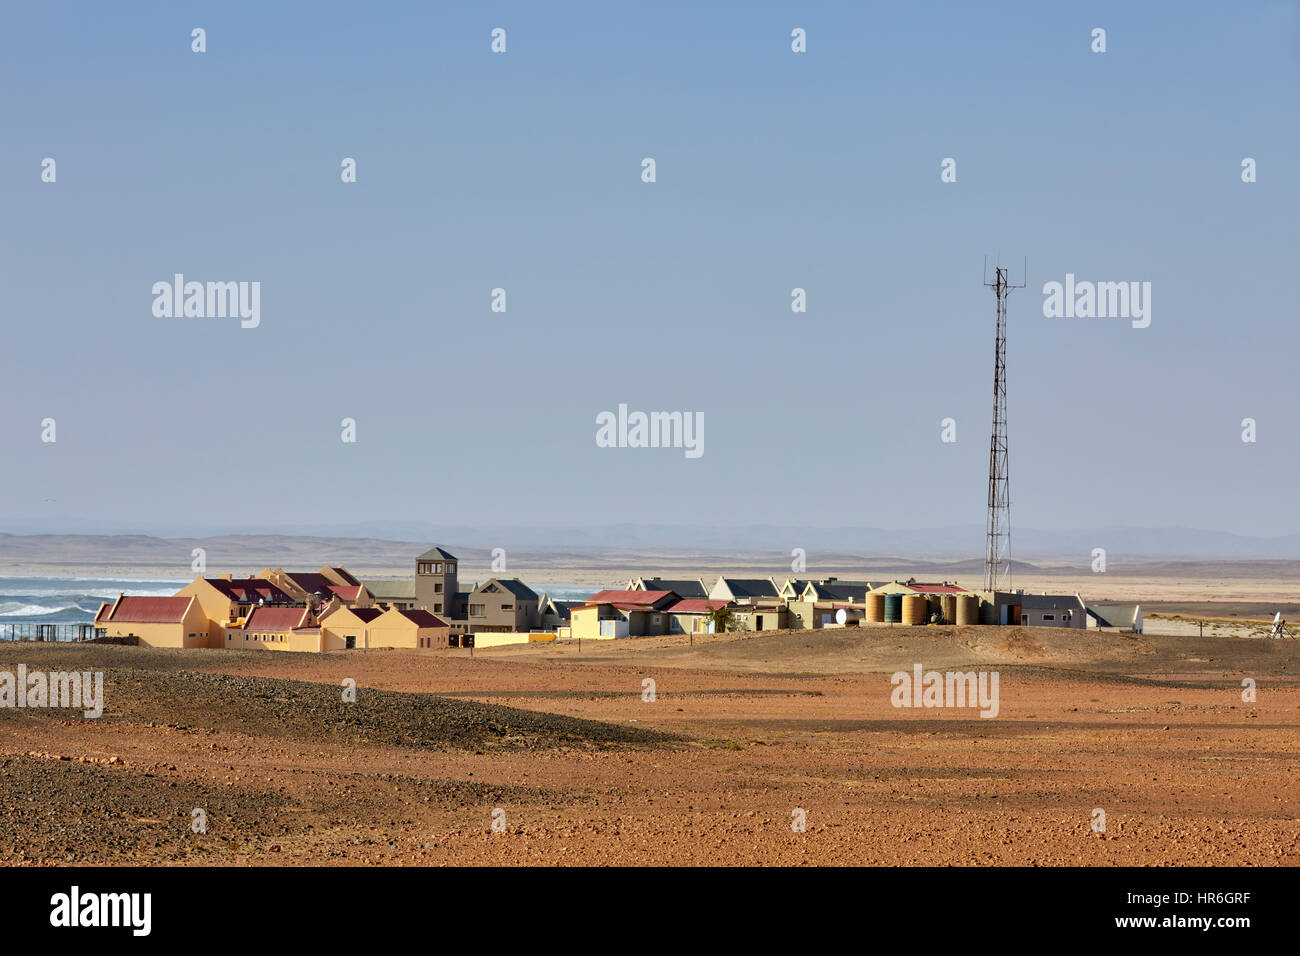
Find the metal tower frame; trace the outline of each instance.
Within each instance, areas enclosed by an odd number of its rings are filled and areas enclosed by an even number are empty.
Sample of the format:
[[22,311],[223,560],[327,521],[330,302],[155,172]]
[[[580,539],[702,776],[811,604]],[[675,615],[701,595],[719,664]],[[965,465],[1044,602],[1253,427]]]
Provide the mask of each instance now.
[[1010,289],[1025,287],[1027,279],[1027,259],[1025,281],[1018,285],[1010,285],[1007,268],[996,266],[993,282],[988,281],[986,259],[983,284],[994,290],[996,301],[996,318],[994,380],[993,384],[994,398],[992,429],[990,443],[985,587],[987,591],[1010,590],[1012,585],[1010,558],[1010,509],[1007,446],[1006,341],[1006,305]]

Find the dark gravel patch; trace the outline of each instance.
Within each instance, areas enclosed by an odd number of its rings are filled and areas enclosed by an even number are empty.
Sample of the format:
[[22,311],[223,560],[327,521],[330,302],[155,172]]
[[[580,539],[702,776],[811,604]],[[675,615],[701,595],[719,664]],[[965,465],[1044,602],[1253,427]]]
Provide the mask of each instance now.
[[[489,808],[549,802],[569,806],[585,797],[537,788],[385,774],[329,774],[320,779],[305,799],[295,799],[281,788],[267,789],[209,784],[115,767],[44,758],[14,757],[0,759],[0,866],[24,863],[129,864],[149,862],[233,863],[242,856],[264,853],[275,844],[310,846],[326,839],[326,833],[353,828],[361,810],[368,827],[403,829],[430,807],[480,810],[486,821]],[[205,811],[207,832],[195,834],[191,827],[195,807]],[[374,838],[362,833],[349,841],[359,846],[378,845]]]
[[[117,768],[40,758],[12,757],[0,760],[0,796],[5,810],[0,816],[0,863],[41,861],[52,863],[130,863],[143,858],[176,859],[200,852],[199,846],[218,842],[226,846],[267,843],[290,833],[296,802],[281,794],[243,788],[179,782]],[[207,812],[208,835],[194,834],[191,829],[192,812],[197,806]]]
[[[341,686],[271,678],[188,672],[167,667],[152,670],[106,665],[95,652],[119,650],[115,648],[79,648],[71,654],[56,654],[46,661],[41,654],[0,655],[0,668],[13,668],[20,660],[31,669],[104,669],[104,713],[98,720],[203,729],[312,741],[401,746],[425,750],[536,750],[554,748],[611,749],[664,747],[681,739],[646,729],[425,694],[356,688],[356,702],[343,702]],[[54,709],[29,710],[0,710],[0,721],[82,720],[80,710]]]

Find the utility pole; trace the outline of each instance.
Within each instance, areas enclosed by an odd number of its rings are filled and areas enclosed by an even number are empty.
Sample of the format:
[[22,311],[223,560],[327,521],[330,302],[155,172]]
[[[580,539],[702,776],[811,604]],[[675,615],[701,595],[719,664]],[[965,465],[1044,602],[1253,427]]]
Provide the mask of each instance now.
[[1012,583],[1010,560],[1010,514],[1007,448],[1006,339],[1006,304],[1010,289],[1024,287],[1025,283],[1010,285],[1007,268],[996,266],[993,282],[988,281],[986,259],[984,284],[994,290],[996,302],[996,318],[994,380],[994,405],[990,445],[985,589],[989,591],[1010,590]]

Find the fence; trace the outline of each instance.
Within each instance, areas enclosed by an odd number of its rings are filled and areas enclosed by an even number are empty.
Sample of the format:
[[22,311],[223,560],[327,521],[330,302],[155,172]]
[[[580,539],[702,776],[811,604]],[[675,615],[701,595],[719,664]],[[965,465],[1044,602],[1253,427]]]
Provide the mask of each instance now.
[[93,640],[96,636],[95,626],[90,623],[45,624],[34,622],[19,622],[17,623],[0,623],[0,640],[11,641],[54,642],[83,642]]

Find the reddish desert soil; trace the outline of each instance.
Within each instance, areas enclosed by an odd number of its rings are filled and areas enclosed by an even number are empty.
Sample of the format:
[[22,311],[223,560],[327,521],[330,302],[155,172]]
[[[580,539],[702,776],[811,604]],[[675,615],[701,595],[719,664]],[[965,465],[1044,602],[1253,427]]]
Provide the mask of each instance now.
[[[1300,641],[1140,637],[1025,628],[876,628],[686,639],[640,639],[484,650],[307,654],[20,645],[0,646],[0,669],[104,670],[107,707],[97,721],[67,710],[0,710],[0,861],[9,864],[584,864],[1295,865],[1300,863]],[[919,662],[929,669],[997,670],[1001,712],[987,720],[971,709],[902,709],[891,706],[890,674]],[[357,681],[357,703],[339,700],[344,678]],[[195,807],[207,812],[207,833],[190,831]],[[1245,676],[1258,682],[1256,703],[1241,700]],[[1107,814],[1104,836],[1089,829],[1095,807]],[[796,808],[806,813],[806,833],[791,830]],[[657,683],[654,702],[641,699],[645,677]],[[496,809],[504,813],[504,832],[491,830]]]

